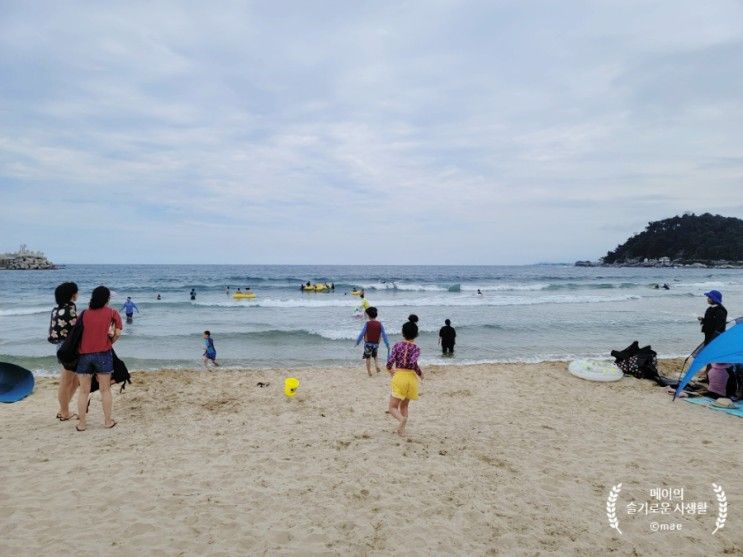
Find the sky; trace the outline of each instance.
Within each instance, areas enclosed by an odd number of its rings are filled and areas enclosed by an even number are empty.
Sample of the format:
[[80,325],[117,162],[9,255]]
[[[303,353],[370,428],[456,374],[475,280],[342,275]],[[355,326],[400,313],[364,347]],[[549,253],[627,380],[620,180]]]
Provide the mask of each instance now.
[[736,1],[460,1],[66,2],[0,2],[0,252],[14,250],[23,242],[59,263],[522,264],[597,259],[652,221],[689,211],[743,217],[743,3]]

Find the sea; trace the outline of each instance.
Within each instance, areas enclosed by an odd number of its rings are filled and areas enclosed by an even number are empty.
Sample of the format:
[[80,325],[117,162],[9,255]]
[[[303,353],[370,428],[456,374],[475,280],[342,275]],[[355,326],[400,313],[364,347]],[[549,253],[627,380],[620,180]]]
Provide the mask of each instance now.
[[[687,356],[702,339],[697,317],[706,311],[705,290],[721,290],[731,319],[743,313],[743,270],[575,267],[568,265],[497,266],[347,266],[69,265],[52,271],[0,271],[0,360],[30,368],[38,375],[55,375],[58,371],[54,346],[46,341],[54,288],[63,281],[75,281],[80,287],[78,310],[86,308],[93,287],[106,284],[113,292],[111,306],[118,310],[129,295],[140,308],[114,348],[132,370],[201,367],[203,330],[210,330],[221,362],[226,368],[239,368],[362,367],[361,349],[354,342],[365,320],[359,316],[360,298],[351,294],[353,288],[363,288],[371,305],[375,306],[392,342],[399,340],[401,327],[411,313],[419,315],[421,364],[531,362],[585,358],[608,358],[611,349],[622,349],[635,340],[652,347],[663,357]],[[448,318],[458,333],[454,358],[443,359],[438,350],[438,332]],[[300,285],[306,281],[336,284],[332,292],[301,292]],[[231,296],[237,287],[256,292],[254,300],[236,300]],[[188,296],[192,288],[197,293],[194,301]],[[669,290],[654,287],[667,283]]]

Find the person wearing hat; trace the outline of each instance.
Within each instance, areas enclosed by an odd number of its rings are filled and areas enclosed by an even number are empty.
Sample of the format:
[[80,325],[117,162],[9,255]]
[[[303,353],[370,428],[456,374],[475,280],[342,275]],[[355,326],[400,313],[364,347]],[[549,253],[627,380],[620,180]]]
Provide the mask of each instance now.
[[701,329],[704,336],[704,346],[708,344],[721,333],[725,332],[727,317],[727,311],[722,304],[722,294],[716,290],[711,290],[704,294],[707,298],[708,304],[711,306],[707,308],[704,317],[698,317],[701,324]]

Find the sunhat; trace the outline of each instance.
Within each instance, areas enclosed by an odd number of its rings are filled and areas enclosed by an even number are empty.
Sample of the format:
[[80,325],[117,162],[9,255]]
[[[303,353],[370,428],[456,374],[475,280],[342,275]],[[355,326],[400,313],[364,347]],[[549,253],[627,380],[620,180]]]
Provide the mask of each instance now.
[[709,291],[704,293],[705,296],[713,301],[717,304],[722,304],[722,295],[719,291],[715,290],[711,290]]

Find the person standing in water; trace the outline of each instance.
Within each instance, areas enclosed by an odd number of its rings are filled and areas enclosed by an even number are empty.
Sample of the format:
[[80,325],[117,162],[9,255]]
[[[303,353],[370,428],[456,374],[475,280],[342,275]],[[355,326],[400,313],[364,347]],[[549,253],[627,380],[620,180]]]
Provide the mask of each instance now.
[[451,321],[447,318],[444,325],[439,332],[439,342],[441,346],[443,356],[453,356],[456,335],[456,331],[451,325]]
[[418,360],[420,356],[420,348],[414,343],[418,335],[417,316],[414,320],[410,320],[403,325],[402,332],[404,340],[395,344],[388,358],[386,366],[392,377],[391,384],[391,393],[389,401],[389,412],[400,424],[396,432],[399,436],[404,436],[408,417],[408,407],[410,400],[418,400],[418,380],[423,378],[423,373],[418,364]]
[[139,313],[138,307],[136,305],[132,300],[131,297],[127,297],[126,301],[123,305],[121,311],[124,311],[126,316],[126,322],[130,324],[133,322],[133,316],[135,309]]

